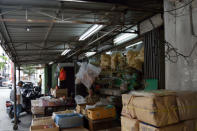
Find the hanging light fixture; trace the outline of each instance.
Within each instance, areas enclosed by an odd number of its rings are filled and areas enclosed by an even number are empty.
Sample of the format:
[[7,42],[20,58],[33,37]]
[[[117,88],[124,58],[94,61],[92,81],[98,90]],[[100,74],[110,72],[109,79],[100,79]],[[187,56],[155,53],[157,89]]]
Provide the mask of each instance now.
[[67,54],[69,52],[70,52],[71,49],[67,49],[65,50],[60,54],[63,56]]
[[94,24],[96,25],[94,25],[87,30],[84,34],[80,36],[79,41],[85,40],[86,39],[97,32],[98,31],[104,26],[102,25]]

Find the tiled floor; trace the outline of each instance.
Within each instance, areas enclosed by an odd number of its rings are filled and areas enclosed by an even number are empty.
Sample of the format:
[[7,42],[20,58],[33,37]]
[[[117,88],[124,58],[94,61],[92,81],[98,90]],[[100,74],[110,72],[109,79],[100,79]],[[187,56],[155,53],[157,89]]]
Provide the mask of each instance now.
[[[5,104],[6,100],[9,100],[10,89],[8,89],[0,87],[0,131],[13,131],[13,123],[12,125],[11,121],[6,112],[6,109]],[[27,113],[22,113],[20,118],[21,122],[18,127],[18,131],[29,131],[29,129],[31,122],[32,116],[30,115],[25,114]]]

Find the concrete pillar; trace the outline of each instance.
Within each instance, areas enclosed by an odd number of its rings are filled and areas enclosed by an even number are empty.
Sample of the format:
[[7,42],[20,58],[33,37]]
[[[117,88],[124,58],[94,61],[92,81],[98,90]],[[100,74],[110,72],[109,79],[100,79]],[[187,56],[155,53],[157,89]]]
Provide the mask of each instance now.
[[20,81],[20,65],[18,71],[19,71],[18,76],[18,81]]
[[16,112],[16,63],[14,63],[14,125],[13,129],[16,130],[18,129],[17,121]]

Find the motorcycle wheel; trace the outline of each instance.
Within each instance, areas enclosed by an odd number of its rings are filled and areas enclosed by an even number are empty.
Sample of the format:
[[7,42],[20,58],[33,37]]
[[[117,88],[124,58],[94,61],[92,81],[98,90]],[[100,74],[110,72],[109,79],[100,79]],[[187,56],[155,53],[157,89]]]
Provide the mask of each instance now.
[[10,119],[13,119],[14,117],[14,113],[10,111],[9,116]]
[[17,124],[13,126],[13,130],[17,130],[18,129],[18,125]]

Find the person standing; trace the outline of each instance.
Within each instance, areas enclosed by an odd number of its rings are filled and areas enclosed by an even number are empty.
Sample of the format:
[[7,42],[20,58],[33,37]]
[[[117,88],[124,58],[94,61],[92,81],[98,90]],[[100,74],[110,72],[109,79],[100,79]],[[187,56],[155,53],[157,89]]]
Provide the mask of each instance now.
[[38,85],[41,89],[42,85],[42,77],[43,76],[39,75],[39,80]]
[[[21,90],[23,83],[24,82],[20,81],[19,80],[18,85],[16,88],[16,114],[17,122],[20,123],[21,121],[19,119],[20,114],[22,110],[23,99],[22,96]],[[13,124],[14,120],[14,118],[12,121]]]
[[39,83],[38,81],[39,92],[41,92],[42,82],[42,77],[43,76],[39,75]]

